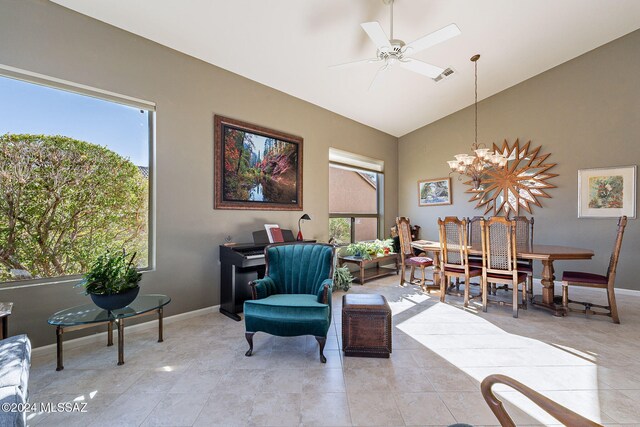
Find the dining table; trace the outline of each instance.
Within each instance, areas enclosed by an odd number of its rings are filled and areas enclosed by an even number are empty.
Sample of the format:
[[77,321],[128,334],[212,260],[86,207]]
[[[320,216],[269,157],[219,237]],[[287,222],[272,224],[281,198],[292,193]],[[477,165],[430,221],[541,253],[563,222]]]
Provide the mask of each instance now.
[[[559,260],[587,260],[592,258],[594,254],[593,250],[587,249],[556,245],[535,244],[516,248],[517,255],[518,259],[540,261],[543,267],[541,279],[542,289],[542,294],[533,297],[532,305],[551,311],[556,316],[560,317],[566,314],[564,309],[561,304],[561,296],[555,297],[555,279],[553,262]],[[439,285],[440,275],[440,256],[441,247],[439,241],[417,240],[412,242],[412,247],[424,252],[428,252],[433,254],[434,264],[434,282]],[[467,246],[469,255],[482,255],[482,248],[480,244]]]

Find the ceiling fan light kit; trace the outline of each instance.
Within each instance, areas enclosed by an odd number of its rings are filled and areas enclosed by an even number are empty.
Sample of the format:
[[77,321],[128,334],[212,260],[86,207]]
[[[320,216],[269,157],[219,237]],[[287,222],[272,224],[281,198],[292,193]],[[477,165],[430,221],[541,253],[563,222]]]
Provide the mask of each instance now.
[[337,65],[329,68],[340,68],[361,63],[376,63],[381,64],[368,89],[375,87],[388,69],[397,64],[406,69],[438,81],[450,74],[445,72],[451,68],[446,69],[409,57],[462,33],[456,24],[450,24],[436,31],[426,35],[408,44],[399,39],[394,39],[393,30],[393,8],[394,0],[383,0],[383,3],[390,6],[390,35],[389,39],[379,23],[375,21],[362,23],[361,26],[376,47],[376,57]]

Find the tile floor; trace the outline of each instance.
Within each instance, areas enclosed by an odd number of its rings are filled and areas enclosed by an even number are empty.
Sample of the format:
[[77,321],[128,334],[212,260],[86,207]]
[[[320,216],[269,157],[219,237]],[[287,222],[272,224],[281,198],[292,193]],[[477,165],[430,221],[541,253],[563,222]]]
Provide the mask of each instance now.
[[[115,367],[117,349],[92,344],[66,351],[64,371],[55,372],[55,354],[34,358],[30,382],[30,402],[87,402],[86,413],[34,413],[29,416],[30,425],[55,426],[235,426],[361,426],[448,425],[459,421],[479,426],[498,425],[479,392],[480,381],[492,372],[509,375],[576,411],[604,425],[640,425],[640,296],[619,296],[622,325],[613,325],[608,318],[576,315],[556,319],[545,311],[529,308],[513,320],[510,307],[492,305],[485,314],[476,305],[464,310],[459,297],[447,297],[447,304],[440,304],[437,292],[427,296],[414,286],[400,288],[396,276],[352,288],[351,292],[385,294],[393,310],[393,352],[390,359],[344,358],[341,353],[341,291],[334,295],[334,316],[325,351],[328,360],[325,366],[319,362],[316,342],[312,337],[280,338],[256,333],[254,355],[247,359],[243,325],[216,313],[165,325],[165,343],[156,343],[156,329],[128,333],[126,339],[126,364]],[[556,421],[534,407],[517,392],[505,388],[501,393],[517,425],[553,425]],[[603,298],[605,294],[583,291],[584,297]]]

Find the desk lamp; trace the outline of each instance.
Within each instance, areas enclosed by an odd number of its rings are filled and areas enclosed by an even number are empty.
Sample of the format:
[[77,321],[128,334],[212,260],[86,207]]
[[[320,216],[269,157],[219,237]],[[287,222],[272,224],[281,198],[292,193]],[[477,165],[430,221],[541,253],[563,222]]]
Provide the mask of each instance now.
[[303,240],[303,236],[301,230],[301,222],[305,220],[311,220],[310,216],[307,214],[303,214],[300,218],[298,222],[298,227],[299,231],[297,235],[297,239],[298,241],[302,241]]

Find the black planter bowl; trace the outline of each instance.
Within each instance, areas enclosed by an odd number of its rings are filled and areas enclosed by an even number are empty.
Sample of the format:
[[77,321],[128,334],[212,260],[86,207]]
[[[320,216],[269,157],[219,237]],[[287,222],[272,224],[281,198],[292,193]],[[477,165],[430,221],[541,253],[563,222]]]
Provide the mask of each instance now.
[[123,308],[130,304],[135,300],[139,292],[140,288],[139,286],[118,294],[106,295],[90,294],[91,298],[96,305],[101,308],[109,311],[118,309]]

